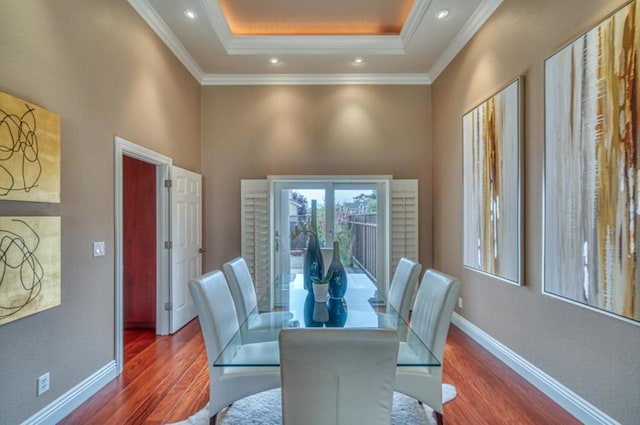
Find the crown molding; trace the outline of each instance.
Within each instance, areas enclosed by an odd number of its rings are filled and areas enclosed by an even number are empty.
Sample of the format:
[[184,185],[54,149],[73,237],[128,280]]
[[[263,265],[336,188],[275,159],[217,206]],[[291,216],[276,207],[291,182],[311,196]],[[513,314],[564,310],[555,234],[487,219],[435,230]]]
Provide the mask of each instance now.
[[188,52],[182,44],[147,0],[128,0],[128,2],[166,45],[172,52],[182,63],[197,81],[201,83],[204,76],[203,70]]
[[415,0],[400,33],[400,37],[402,42],[405,47],[408,46],[421,22],[432,0]]
[[230,42],[225,48],[229,55],[273,55],[286,54],[309,55],[340,54],[405,54],[405,46],[399,36],[274,36],[244,36],[240,37],[233,37]]
[[201,82],[202,85],[207,86],[250,85],[429,85],[431,82],[427,74],[206,74]]
[[[430,85],[463,48],[504,0],[484,0],[444,52],[427,73],[395,74],[206,74],[147,0],[128,0],[128,2],[160,38],[201,85],[343,85],[348,84],[359,85]],[[406,45],[411,41],[432,0],[416,0],[408,16],[400,36],[233,36],[217,1],[199,0],[202,10],[228,54],[266,55],[275,54],[404,54]]]
[[503,0],[484,0],[468,20],[460,31],[427,73],[431,81],[433,82],[466,45],[487,20],[500,5]]
[[415,0],[399,36],[381,35],[377,36],[371,35],[309,36],[305,35],[285,36],[236,36],[232,33],[218,1],[200,0],[200,4],[204,11],[208,21],[214,30],[227,53],[233,55],[297,54],[301,55],[326,54],[404,54],[407,46],[413,37],[429,5],[432,0]]
[[218,1],[204,0],[199,0],[199,3],[209,23],[214,30],[224,48],[228,51],[228,47],[234,37],[226,20],[226,18],[220,6]]

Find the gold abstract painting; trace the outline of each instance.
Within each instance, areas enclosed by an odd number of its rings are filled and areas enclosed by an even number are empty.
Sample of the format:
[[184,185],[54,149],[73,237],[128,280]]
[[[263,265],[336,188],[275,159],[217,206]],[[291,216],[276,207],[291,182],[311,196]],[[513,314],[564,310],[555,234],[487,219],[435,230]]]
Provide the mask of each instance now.
[[56,114],[0,91],[0,200],[5,200],[60,203],[60,117]]
[[492,275],[514,284],[521,285],[521,220],[520,129],[521,79],[517,79],[499,92],[470,111],[463,116],[463,150],[464,230],[463,261],[465,267]]
[[638,5],[631,1],[547,60],[545,64],[545,184],[544,207],[544,292],[640,324],[640,271],[638,267],[640,200],[640,184],[638,122],[639,107],[638,88]]
[[61,217],[0,217],[0,325],[4,324],[61,304],[61,258],[60,254],[61,232]]

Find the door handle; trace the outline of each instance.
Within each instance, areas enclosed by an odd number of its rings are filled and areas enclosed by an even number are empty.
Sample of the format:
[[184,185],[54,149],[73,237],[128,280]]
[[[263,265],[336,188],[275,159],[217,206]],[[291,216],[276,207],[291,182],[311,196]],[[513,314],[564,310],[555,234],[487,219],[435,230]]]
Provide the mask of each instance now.
[[198,251],[200,254],[204,253],[205,251],[205,249],[203,248],[199,248]]

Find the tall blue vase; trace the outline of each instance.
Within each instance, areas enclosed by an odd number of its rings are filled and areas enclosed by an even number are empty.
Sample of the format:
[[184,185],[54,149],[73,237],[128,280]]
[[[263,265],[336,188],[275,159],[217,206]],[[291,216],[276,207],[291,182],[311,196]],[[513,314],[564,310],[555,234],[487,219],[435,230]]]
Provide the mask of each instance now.
[[312,200],[312,210],[310,235],[307,248],[304,259],[303,275],[304,283],[304,288],[311,292],[313,291],[312,281],[312,277],[316,277],[318,279],[322,279],[324,271],[324,263],[321,250],[317,236],[316,209],[316,200]]
[[332,298],[343,298],[347,289],[347,274],[340,260],[340,250],[338,241],[334,241],[333,246],[333,256],[332,261],[328,269],[327,274],[332,273],[328,288],[329,294]]
[[330,298],[328,302],[329,320],[327,324],[328,327],[344,327],[347,320],[347,315],[348,315],[346,302],[344,298]]

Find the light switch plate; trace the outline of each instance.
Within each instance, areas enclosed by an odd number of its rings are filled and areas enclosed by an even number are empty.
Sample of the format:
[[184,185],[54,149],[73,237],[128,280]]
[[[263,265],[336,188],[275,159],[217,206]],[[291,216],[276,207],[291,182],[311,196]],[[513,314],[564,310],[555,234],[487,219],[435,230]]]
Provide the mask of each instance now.
[[93,242],[93,256],[95,257],[104,256],[105,254],[105,242],[103,241]]

